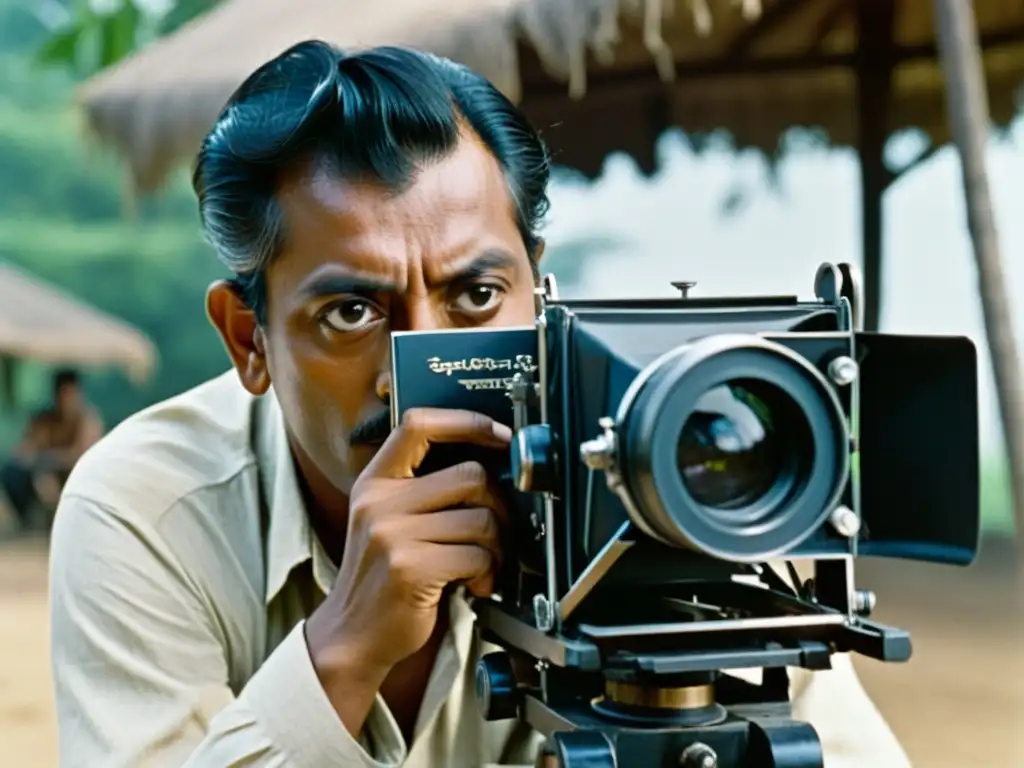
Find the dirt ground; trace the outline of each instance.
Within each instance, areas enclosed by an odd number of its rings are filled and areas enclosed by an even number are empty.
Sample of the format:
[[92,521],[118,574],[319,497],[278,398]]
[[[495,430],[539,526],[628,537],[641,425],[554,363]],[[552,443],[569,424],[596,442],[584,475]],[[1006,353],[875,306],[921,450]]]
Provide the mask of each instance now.
[[[858,565],[858,584],[875,589],[880,604],[874,618],[911,630],[916,653],[909,664],[893,665],[859,660],[862,679],[919,768],[1011,768],[1024,765],[1024,734],[1017,730],[1024,722],[1024,584],[1010,547],[1005,542],[987,542],[978,563],[969,569],[903,563],[863,562]],[[0,767],[32,768],[57,765],[48,660],[45,541],[33,539],[0,543]]]

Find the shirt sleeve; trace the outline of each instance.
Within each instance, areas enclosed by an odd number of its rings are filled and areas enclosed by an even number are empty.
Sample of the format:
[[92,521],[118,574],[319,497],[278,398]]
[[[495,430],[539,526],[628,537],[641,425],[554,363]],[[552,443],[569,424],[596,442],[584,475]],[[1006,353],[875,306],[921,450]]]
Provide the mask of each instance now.
[[887,768],[911,768],[911,763],[894,734],[860,682],[849,654],[833,654],[831,670],[813,671],[801,669],[790,669],[793,719],[811,724],[817,732],[822,745],[825,768],[873,768],[878,765]]
[[61,500],[51,542],[51,666],[54,681],[61,765],[66,768],[95,765],[209,768],[336,765],[346,768],[389,768],[405,761],[405,747],[396,724],[378,696],[360,740],[353,739],[341,722],[320,685],[305,642],[303,624],[297,625],[235,697],[228,683],[227,651],[213,611],[206,608],[201,591],[180,567],[173,553],[152,529],[89,500],[71,495]]

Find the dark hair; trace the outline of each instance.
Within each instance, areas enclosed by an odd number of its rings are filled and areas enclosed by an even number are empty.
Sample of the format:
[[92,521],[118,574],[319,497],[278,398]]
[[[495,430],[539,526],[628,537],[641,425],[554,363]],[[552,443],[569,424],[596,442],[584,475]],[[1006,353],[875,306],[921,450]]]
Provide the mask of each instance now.
[[52,386],[55,394],[60,392],[65,386],[70,385],[77,386],[80,382],[80,378],[79,374],[76,370],[69,368],[63,368],[54,372],[52,379]]
[[349,54],[315,39],[297,44],[256,70],[232,95],[199,151],[193,180],[205,232],[223,262],[233,271],[238,289],[261,323],[265,321],[264,270],[280,249],[284,234],[275,196],[280,170],[307,157],[323,162],[343,178],[367,178],[399,191],[412,182],[418,168],[451,154],[458,142],[460,122],[469,126],[493,154],[505,172],[528,254],[533,262],[540,240],[537,232],[548,205],[549,156],[543,142],[519,110],[483,77],[452,61],[415,50],[396,47],[380,47]]

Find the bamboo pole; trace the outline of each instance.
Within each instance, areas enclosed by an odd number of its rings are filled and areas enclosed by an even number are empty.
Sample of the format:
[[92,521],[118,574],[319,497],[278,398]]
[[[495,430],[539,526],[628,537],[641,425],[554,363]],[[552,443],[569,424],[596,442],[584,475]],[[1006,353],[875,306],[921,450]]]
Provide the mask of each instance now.
[[1005,278],[1002,265],[985,161],[985,152],[989,129],[989,109],[976,22],[970,0],[933,0],[939,44],[939,59],[946,81],[948,118],[952,136],[960,156],[967,221],[977,265],[980,295],[1006,445],[1009,456],[1017,541],[1024,535],[1024,394]]

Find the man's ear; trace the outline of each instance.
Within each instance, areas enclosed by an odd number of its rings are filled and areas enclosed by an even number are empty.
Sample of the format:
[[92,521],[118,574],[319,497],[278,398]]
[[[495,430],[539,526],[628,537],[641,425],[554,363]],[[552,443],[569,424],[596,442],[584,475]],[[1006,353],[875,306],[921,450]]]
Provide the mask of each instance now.
[[209,320],[217,330],[221,338],[244,387],[252,394],[258,396],[265,394],[271,384],[267,361],[264,331],[258,324],[255,314],[243,301],[235,288],[229,281],[219,280],[209,286],[206,297],[206,309]]
[[546,241],[542,238],[538,238],[537,244],[533,258],[534,263],[539,265],[543,257],[545,251],[546,245]]
[[543,257],[545,251],[546,243],[542,238],[538,238],[534,250],[531,255],[531,261],[535,282],[535,287],[540,287],[543,283],[543,274],[540,269],[540,263]]

